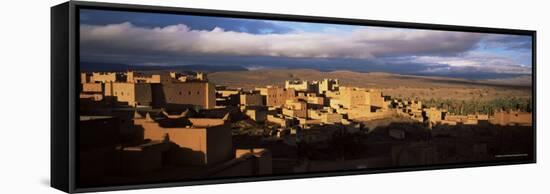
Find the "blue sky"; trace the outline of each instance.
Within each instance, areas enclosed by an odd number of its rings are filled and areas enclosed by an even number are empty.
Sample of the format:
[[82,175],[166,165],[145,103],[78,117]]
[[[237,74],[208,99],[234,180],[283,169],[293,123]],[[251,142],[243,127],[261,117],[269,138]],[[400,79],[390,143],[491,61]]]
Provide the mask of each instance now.
[[111,63],[120,63],[130,65],[216,65],[241,66],[250,69],[273,68],[313,68],[321,70],[348,70],[368,72],[379,71],[394,73],[409,74],[459,75],[471,73],[512,75],[521,75],[530,74],[532,70],[531,53],[532,39],[528,36],[506,35],[394,28],[281,21],[213,17],[150,13],[92,10],[83,9],[80,13],[81,61]]

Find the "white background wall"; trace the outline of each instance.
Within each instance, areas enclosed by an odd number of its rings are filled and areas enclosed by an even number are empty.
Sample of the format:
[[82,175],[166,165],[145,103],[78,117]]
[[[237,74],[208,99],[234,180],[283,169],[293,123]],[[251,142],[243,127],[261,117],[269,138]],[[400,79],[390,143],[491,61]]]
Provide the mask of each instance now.
[[[164,0],[160,1],[146,0],[110,0],[110,2],[246,11],[351,18],[475,26],[538,30],[538,97],[537,101],[538,115],[538,164],[443,170],[307,179],[199,186],[112,192],[120,193],[277,193],[401,193],[547,193],[549,189],[550,167],[547,149],[550,138],[546,130],[550,125],[547,111],[550,110],[549,92],[543,87],[550,82],[550,77],[544,77],[550,71],[547,57],[550,40],[546,35],[550,32],[549,7],[543,0],[490,1],[466,0],[443,1],[437,0],[376,0],[372,1],[330,0],[301,1],[295,0],[273,0],[269,1],[255,0]],[[2,87],[0,98],[0,111],[2,124],[0,128],[0,193],[61,193],[49,187],[49,119],[50,11],[49,7],[64,2],[60,0],[21,0],[2,1],[0,23],[0,83]]]

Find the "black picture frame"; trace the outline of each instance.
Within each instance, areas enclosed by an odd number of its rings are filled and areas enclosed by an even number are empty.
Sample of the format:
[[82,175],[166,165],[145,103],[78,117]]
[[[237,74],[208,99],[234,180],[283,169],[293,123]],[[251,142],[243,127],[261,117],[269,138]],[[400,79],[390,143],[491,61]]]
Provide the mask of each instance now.
[[[536,31],[527,30],[492,28],[401,22],[310,16],[230,11],[167,7],[90,2],[71,1],[51,7],[51,186],[67,193],[135,189],[212,184],[289,179],[366,174],[427,170],[504,165],[536,163],[536,72]],[[83,8],[89,8],[107,10],[132,11],[154,13],[166,13],[226,17],[262,19],[323,23],[360,25],[452,31],[524,35],[532,37],[532,66],[533,128],[534,154],[532,160],[522,160],[507,162],[484,162],[452,164],[406,167],[396,167],[389,169],[360,170],[280,175],[202,180],[179,182],[150,183],[134,185],[123,185],[87,188],[78,187],[76,177],[78,152],[76,151],[78,132],[77,128],[79,100],[77,93],[79,66],[79,18],[78,11]]]

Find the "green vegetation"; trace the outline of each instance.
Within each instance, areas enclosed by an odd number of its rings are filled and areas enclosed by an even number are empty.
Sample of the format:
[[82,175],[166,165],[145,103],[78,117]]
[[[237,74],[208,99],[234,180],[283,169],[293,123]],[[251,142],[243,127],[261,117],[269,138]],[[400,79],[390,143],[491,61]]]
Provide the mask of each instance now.
[[479,113],[483,114],[487,114],[491,115],[500,110],[518,110],[527,112],[531,112],[533,104],[532,98],[523,98],[509,97],[505,98],[499,98],[487,101],[477,100],[463,100],[441,99],[431,99],[423,102],[424,107],[435,107],[448,110],[450,113],[462,115]]

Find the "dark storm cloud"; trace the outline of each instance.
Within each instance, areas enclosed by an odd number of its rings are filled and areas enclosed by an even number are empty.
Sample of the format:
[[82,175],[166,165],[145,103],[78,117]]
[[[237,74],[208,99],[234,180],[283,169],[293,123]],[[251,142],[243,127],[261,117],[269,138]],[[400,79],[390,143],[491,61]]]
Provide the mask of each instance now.
[[114,63],[133,65],[204,65],[239,66],[250,69],[273,68],[311,68],[325,71],[338,70],[347,70],[369,72],[377,71],[406,74],[434,74],[443,75],[477,73],[481,75],[496,74],[531,74],[531,37],[523,36],[425,30],[322,24],[316,24],[284,22],[271,22],[267,20],[250,20],[189,16],[119,12],[98,13],[94,11],[81,13],[80,39],[81,57],[82,61]]
[[355,58],[364,59],[388,56],[411,55],[451,55],[469,50],[475,46],[482,37],[482,34],[421,30],[407,30],[384,28],[375,28],[371,27],[363,28],[344,34],[339,33],[301,32],[282,34],[256,34],[232,31],[221,28],[215,28],[211,30],[194,30],[183,24],[152,28],[139,27],[125,21],[125,23],[104,25],[81,25],[80,30],[81,37],[80,42],[83,50],[96,50],[108,53],[130,51],[134,52],[138,51],[189,54],[212,54],[250,56],[265,56],[307,58]]
[[469,50],[474,49],[484,36],[483,34],[477,33],[450,32],[446,31],[421,30],[403,29],[378,28],[367,28],[358,30],[357,37],[358,35],[357,41],[372,45],[374,54],[378,56],[392,56],[415,55],[443,55],[447,56],[452,55],[456,55]]

